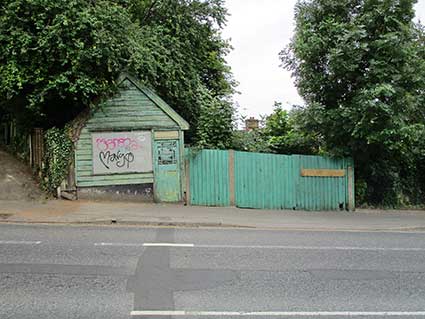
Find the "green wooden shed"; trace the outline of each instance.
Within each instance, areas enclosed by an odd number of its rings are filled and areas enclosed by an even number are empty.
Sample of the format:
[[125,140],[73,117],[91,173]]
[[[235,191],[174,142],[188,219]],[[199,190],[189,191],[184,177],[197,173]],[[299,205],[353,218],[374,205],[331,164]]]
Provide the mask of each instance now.
[[78,198],[106,198],[110,199],[131,197],[137,200],[153,200],[159,202],[174,202],[181,201],[183,197],[184,179],[184,131],[189,128],[188,123],[180,116],[156,94],[129,75],[123,75],[118,79],[119,91],[117,95],[102,103],[98,109],[85,117],[80,123],[77,135],[74,139],[75,143],[75,151],[74,184],[76,188]]

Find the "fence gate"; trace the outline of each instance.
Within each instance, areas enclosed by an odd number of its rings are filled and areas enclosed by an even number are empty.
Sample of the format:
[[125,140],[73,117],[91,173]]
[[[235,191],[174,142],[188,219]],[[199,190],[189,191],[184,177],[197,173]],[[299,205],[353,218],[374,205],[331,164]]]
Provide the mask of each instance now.
[[187,182],[188,202],[193,205],[224,206],[233,205],[246,208],[277,209],[327,210],[354,209],[354,188],[353,163],[351,159],[334,159],[317,156],[287,155],[211,150],[205,150],[194,152],[187,150]]

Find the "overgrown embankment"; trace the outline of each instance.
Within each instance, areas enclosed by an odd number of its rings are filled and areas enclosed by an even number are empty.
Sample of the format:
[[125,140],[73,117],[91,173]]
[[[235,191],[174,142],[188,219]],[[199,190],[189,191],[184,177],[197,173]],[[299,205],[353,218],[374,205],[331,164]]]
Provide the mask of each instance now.
[[42,199],[43,195],[32,175],[31,169],[25,164],[8,153],[4,150],[0,148],[0,200],[20,200],[24,201]]

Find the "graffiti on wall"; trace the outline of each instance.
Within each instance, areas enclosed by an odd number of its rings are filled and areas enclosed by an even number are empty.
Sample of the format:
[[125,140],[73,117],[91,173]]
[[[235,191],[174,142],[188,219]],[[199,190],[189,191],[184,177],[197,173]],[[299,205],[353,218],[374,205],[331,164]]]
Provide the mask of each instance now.
[[93,174],[129,173],[127,172],[147,172],[152,170],[151,132],[147,131],[135,131],[131,132],[116,132],[92,133],[93,159]]
[[133,152],[141,147],[138,140],[132,139],[128,137],[124,138],[112,138],[108,139],[102,138],[96,138],[96,146],[97,150],[100,150],[99,155],[99,159],[106,169],[110,169],[111,166],[115,165],[120,168],[123,167],[129,168],[131,163],[134,161],[134,154]]

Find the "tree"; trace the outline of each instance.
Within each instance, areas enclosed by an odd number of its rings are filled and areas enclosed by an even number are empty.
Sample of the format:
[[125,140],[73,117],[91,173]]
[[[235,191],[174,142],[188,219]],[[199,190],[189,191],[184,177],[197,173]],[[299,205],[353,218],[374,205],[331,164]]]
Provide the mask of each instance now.
[[[235,118],[236,127],[233,132],[232,140],[232,144],[231,148],[238,151],[255,152],[264,153],[268,153],[272,152],[269,145],[268,141],[268,137],[264,133],[264,128],[266,117],[265,115],[261,115],[258,121],[259,127],[255,129],[246,130],[246,123],[247,117],[240,114],[239,113],[236,120]],[[240,124],[243,130],[238,130]]]
[[81,110],[81,106],[89,106],[96,96],[105,95],[113,91],[113,80],[126,65],[131,53],[126,45],[131,37],[133,27],[125,8],[116,2],[100,0],[95,2],[82,0],[60,0],[54,1],[32,0],[7,0],[2,2],[0,18],[0,94],[3,104],[19,119],[25,115],[28,122],[51,125],[62,124],[67,118],[71,118]]
[[256,129],[247,131],[243,130],[234,130],[232,140],[233,140],[231,148],[238,151],[254,152],[263,153],[268,153],[272,152],[269,145],[267,138],[264,133],[262,129]]
[[[201,116],[202,111],[204,115],[210,106],[214,109],[221,108],[222,112],[211,110],[216,116],[220,116],[226,127],[230,126],[232,121],[232,108],[229,97],[234,91],[235,84],[228,66],[224,58],[231,48],[228,42],[222,39],[220,32],[226,21],[227,12],[224,6],[223,0],[132,0],[130,7],[132,17],[140,27],[143,35],[139,42],[139,48],[132,57],[130,62],[132,67],[145,82],[153,86],[163,98],[191,124],[190,136],[195,136],[192,140],[205,142],[204,137],[196,136],[202,130],[198,128],[215,124],[204,121],[215,121],[211,117]],[[228,141],[222,140],[217,144],[212,142],[207,143],[212,146],[224,145]]]
[[[316,0],[301,0],[296,4],[295,15],[296,25],[295,34],[289,46],[281,52],[281,58],[285,67],[292,71],[299,91],[307,103],[303,115],[305,129],[318,135],[323,142],[323,149],[335,156],[353,156],[356,164],[357,179],[367,184],[367,191],[364,200],[373,204],[396,205],[405,202],[415,203],[425,189],[418,187],[418,178],[414,178],[419,157],[411,152],[420,145],[415,144],[417,133],[424,130],[425,115],[423,94],[425,87],[424,36],[423,29],[411,21],[414,17],[413,0]],[[413,179],[415,186],[404,187],[404,181]]]
[[209,107],[209,99],[199,99],[200,92],[204,92],[216,102],[210,104],[213,108],[222,107],[224,111],[218,113],[227,124],[232,122],[230,99],[235,84],[224,57],[230,49],[229,44],[221,38],[220,30],[224,25],[227,13],[221,0],[64,0],[6,0],[1,3],[0,24],[0,94],[2,106],[16,117],[23,117],[19,121],[46,126],[62,126],[87,106],[96,106],[95,102],[115,92],[115,80],[120,72],[125,70],[138,76],[144,83],[156,91],[191,124],[190,141],[200,140],[195,135],[198,129],[201,110]]
[[262,152],[282,154],[307,154],[311,155],[319,153],[319,148],[320,144],[318,138],[303,129],[303,110],[296,106],[289,111],[284,110],[281,102],[275,102],[273,112],[269,115],[261,115],[260,128],[248,131],[234,131],[233,136],[233,149],[252,152]]
[[319,141],[317,137],[303,129],[302,124],[302,109],[295,106],[289,111],[284,110],[282,107],[282,103],[275,102],[274,106],[274,110],[272,114],[266,117],[264,132],[266,139],[271,150],[276,153],[283,154],[304,154],[311,155],[319,153]]
[[233,109],[227,101],[224,101],[212,96],[206,88],[200,90],[197,96],[197,99],[201,106],[196,134],[196,138],[195,142],[198,147],[209,148],[216,148],[223,149],[230,148],[232,144],[232,137],[233,127],[232,123]]

